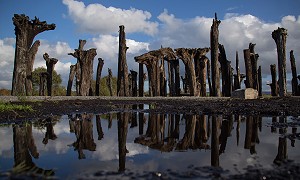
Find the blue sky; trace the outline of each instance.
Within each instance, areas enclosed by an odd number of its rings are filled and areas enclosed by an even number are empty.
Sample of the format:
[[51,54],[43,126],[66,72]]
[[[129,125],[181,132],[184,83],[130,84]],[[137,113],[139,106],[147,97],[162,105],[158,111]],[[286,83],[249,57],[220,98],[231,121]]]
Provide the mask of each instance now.
[[[181,47],[209,47],[209,31],[215,11],[222,22],[220,26],[220,43],[224,44],[229,59],[234,62],[235,51],[239,52],[241,65],[242,67],[242,50],[246,48],[250,42],[257,43],[256,52],[260,54],[261,60],[258,64],[262,66],[265,79],[268,80],[269,65],[276,63],[276,49],[274,41],[271,37],[271,32],[280,26],[288,29],[287,52],[294,48],[296,60],[300,58],[300,47],[299,43],[300,37],[300,0],[275,1],[267,0],[262,1],[256,0],[213,0],[207,1],[191,0],[187,1],[173,0],[155,1],[145,0],[88,0],[84,1],[66,0],[0,0],[0,88],[11,88],[11,80],[13,68],[15,34],[12,20],[13,14],[26,14],[31,20],[35,16],[50,23],[56,23],[56,30],[40,33],[36,38],[42,41],[35,62],[35,67],[46,66],[41,54],[48,52],[50,56],[58,58],[59,62],[55,68],[62,76],[66,87],[70,64],[75,64],[75,60],[66,54],[77,48],[79,39],[84,39],[88,41],[86,49],[96,47],[98,53],[94,62],[94,69],[96,68],[98,56],[104,58],[105,62],[103,75],[108,67],[113,69],[113,75],[117,74],[116,70],[118,25],[124,24],[129,50],[127,57],[129,68],[137,71],[137,66],[132,57],[156,49],[162,45],[174,48]],[[287,61],[290,58],[287,53]]]

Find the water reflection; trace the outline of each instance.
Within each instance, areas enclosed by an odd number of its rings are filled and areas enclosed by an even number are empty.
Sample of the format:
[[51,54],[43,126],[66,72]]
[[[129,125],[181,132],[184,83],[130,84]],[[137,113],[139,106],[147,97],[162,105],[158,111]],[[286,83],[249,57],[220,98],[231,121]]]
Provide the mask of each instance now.
[[[182,168],[186,168],[190,165],[219,167],[232,170],[237,169],[241,172],[243,168],[256,163],[269,166],[273,164],[280,165],[288,159],[300,162],[300,158],[297,152],[298,145],[296,141],[299,136],[297,129],[299,122],[299,118],[283,117],[269,117],[232,115],[228,116],[214,115],[210,116],[197,114],[166,114],[135,112],[121,112],[110,114],[77,114],[65,116],[59,120],[50,117],[42,121],[44,123],[25,123],[12,126],[13,135],[14,161],[13,169],[18,169],[18,173],[30,172],[45,175],[56,175],[60,177],[71,177],[84,172],[94,173],[102,169],[113,172],[114,171],[123,172],[127,170],[136,171],[142,170],[149,171],[149,166],[143,167],[139,164],[156,164],[151,166],[152,170],[163,171],[169,169],[180,171]],[[61,143],[64,149],[61,155],[51,151],[45,147],[56,146]],[[72,170],[67,170],[65,166],[56,164],[64,162],[74,165]],[[74,150],[78,153],[77,159],[88,159],[88,161],[74,161]],[[43,161],[33,161],[41,156],[43,156]],[[10,167],[0,166],[1,172]],[[7,161],[4,157],[0,157],[0,162]],[[55,163],[49,159],[61,159]],[[35,164],[43,164],[44,168],[39,167]],[[0,147],[5,146],[1,140]],[[50,170],[45,170],[50,166]],[[56,168],[55,173],[52,169]],[[116,146],[116,155],[114,150]],[[44,144],[43,148],[40,143]]]

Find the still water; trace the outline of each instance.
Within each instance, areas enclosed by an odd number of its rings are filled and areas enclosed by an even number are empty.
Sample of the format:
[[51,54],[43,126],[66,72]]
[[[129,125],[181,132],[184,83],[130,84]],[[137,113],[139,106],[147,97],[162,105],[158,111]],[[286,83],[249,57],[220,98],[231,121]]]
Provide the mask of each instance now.
[[[1,178],[6,178],[13,174],[20,174],[42,176],[48,176],[61,179],[72,179],[82,177],[114,178],[131,177],[149,177],[149,175],[158,177],[168,174],[168,177],[190,177],[203,178],[210,177],[211,173],[219,173],[226,177],[226,174],[236,174],[243,173],[247,167],[255,167],[271,169],[287,160],[291,160],[300,163],[299,118],[292,117],[275,117],[241,116],[237,115],[227,116],[216,115],[214,116],[187,114],[159,114],[136,112],[113,112],[108,114],[75,114],[58,117],[50,117],[32,123],[28,122],[0,126],[0,166]],[[211,170],[214,166],[219,168]]]

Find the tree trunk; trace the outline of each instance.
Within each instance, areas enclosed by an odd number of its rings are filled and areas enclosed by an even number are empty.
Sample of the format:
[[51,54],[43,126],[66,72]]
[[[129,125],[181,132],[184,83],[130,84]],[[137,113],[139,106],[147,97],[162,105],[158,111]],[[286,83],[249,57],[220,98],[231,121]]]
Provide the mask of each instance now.
[[112,72],[110,68],[108,68],[108,72],[107,83],[106,81],[109,90],[110,96],[113,96],[112,83]]
[[144,68],[142,63],[139,63],[139,97],[143,97],[144,95]]
[[274,64],[272,65],[270,65],[271,75],[272,77],[272,81],[270,85],[271,87],[271,95],[274,96],[278,96],[278,85],[277,80],[276,65]]
[[68,83],[67,88],[67,92],[66,96],[71,96],[72,90],[73,81],[76,71],[76,65],[71,65],[70,67],[70,71]]
[[39,45],[39,41],[36,41],[33,46],[31,46],[36,35],[42,32],[55,29],[55,24],[48,24],[44,21],[40,22],[38,18],[35,17],[35,19],[30,21],[28,16],[16,14],[14,14],[13,23],[15,27],[16,43],[15,54],[14,67],[12,85],[12,89],[11,93],[13,96],[24,95],[29,94],[27,95],[32,95],[32,89],[31,78],[31,74],[30,70],[33,66],[35,55],[37,51]]
[[251,62],[252,72],[253,88],[257,90],[258,90],[258,79],[257,64],[258,59],[259,55],[257,54],[255,54],[254,48],[256,44],[250,43],[249,44],[250,56]]
[[290,53],[291,70],[292,72],[292,95],[295,96],[299,96],[300,94],[298,87],[298,84],[297,73],[295,59],[293,52],[293,50],[291,50]]
[[259,66],[258,71],[258,96],[261,97],[262,97],[262,75],[261,66]]
[[225,49],[223,45],[221,44],[219,44],[219,48],[220,54],[219,61],[221,66],[222,78],[222,95],[226,97],[230,97],[231,95],[232,89],[231,72],[231,68],[230,61],[227,60]]
[[26,71],[26,75],[27,75],[25,84],[26,90],[26,94],[27,96],[31,96],[33,95],[32,74],[34,62],[36,54],[40,45],[40,41],[38,40],[34,42],[34,43],[29,50],[27,57],[28,57],[28,61],[26,65],[27,66]]
[[220,97],[221,96],[220,87],[220,79],[218,55],[218,48],[219,42],[218,40],[219,32],[218,28],[221,21],[217,19],[217,15],[215,13],[215,18],[211,27],[210,35],[210,39],[211,57],[211,64],[212,82],[212,91],[210,96]]
[[52,94],[52,80],[54,67],[55,65],[58,61],[57,59],[53,58],[49,58],[49,56],[46,52],[43,56],[44,60],[45,58],[46,63],[48,76],[47,77],[47,90],[48,96],[51,96]]
[[46,83],[48,74],[47,72],[42,72],[40,75],[40,81],[39,92],[39,96],[45,96]]
[[76,58],[77,58],[77,64],[78,62],[80,69],[80,73],[76,67],[77,71],[77,80],[79,83],[79,96],[87,96],[91,94],[91,89],[93,74],[93,62],[94,58],[97,54],[96,49],[94,48],[87,50],[83,50],[84,45],[86,44],[86,40],[79,40],[79,48],[74,50],[76,51],[73,53],[69,53],[69,55],[71,55]]
[[279,96],[282,97],[286,96],[287,91],[286,86],[286,44],[287,30],[283,28],[278,28],[278,29],[273,31],[272,33],[272,37],[275,41],[277,47],[278,61],[278,74],[279,80],[278,78],[279,90]]
[[104,64],[104,60],[102,58],[98,58],[97,74],[96,75],[96,83],[95,94],[96,96],[100,96],[100,85],[101,77],[102,69]]
[[137,95],[137,74],[139,74],[135,71],[132,70],[130,71],[132,76],[132,82],[131,80],[132,84],[131,83],[132,90],[132,95],[133,97],[137,97],[138,93]]
[[250,55],[250,49],[244,49],[244,57],[245,65],[246,73],[246,77],[245,84],[246,88],[254,88],[253,83],[252,69],[252,65]]
[[126,40],[125,36],[124,27],[122,24],[120,27],[119,25],[119,48],[118,65],[118,69],[117,88],[117,96],[129,96],[129,89],[128,70],[126,58],[126,52],[128,48],[126,45]]

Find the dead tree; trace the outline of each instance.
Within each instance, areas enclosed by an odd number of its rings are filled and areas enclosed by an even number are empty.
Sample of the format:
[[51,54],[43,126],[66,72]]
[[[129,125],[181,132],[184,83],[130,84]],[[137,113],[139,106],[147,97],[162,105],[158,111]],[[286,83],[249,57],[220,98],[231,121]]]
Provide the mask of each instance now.
[[51,96],[52,94],[52,80],[54,67],[55,65],[58,61],[56,58],[49,58],[49,56],[46,52],[43,56],[44,60],[45,58],[47,69],[48,74],[47,79],[47,90],[48,96]]
[[14,67],[12,85],[12,89],[11,93],[13,96],[20,95],[32,95],[32,79],[31,72],[27,72],[33,67],[35,55],[40,44],[37,40],[32,47],[32,43],[36,35],[45,31],[51,30],[55,30],[55,24],[47,24],[46,21],[40,21],[36,16],[34,20],[29,20],[29,17],[23,14],[19,15],[20,14],[14,14],[13,23],[15,27],[16,43],[15,54]]
[[101,77],[102,69],[104,64],[104,60],[102,58],[98,58],[97,74],[96,75],[96,82],[95,95],[98,96],[100,95],[100,85]]
[[276,66],[277,65],[273,64],[271,66],[270,64],[271,76],[272,76],[272,80],[271,84],[269,84],[271,88],[271,95],[274,96],[278,96],[278,86],[277,79]]
[[113,96],[112,83],[112,76],[113,78],[112,72],[110,68],[108,68],[108,75],[106,84],[107,84],[109,90],[110,96]]
[[143,97],[144,95],[144,69],[143,64],[139,63],[139,82],[138,86],[139,92],[139,97]]
[[286,44],[287,30],[283,28],[278,28],[278,29],[273,31],[272,34],[272,38],[273,38],[275,42],[277,47],[278,63],[278,74],[279,80],[278,78],[279,90],[279,96],[282,97],[286,96],[287,91],[286,86]]
[[217,15],[215,12],[215,19],[213,19],[213,23],[211,27],[210,35],[210,39],[211,57],[211,64],[212,82],[212,91],[210,95],[211,96],[221,97],[220,86],[220,79],[218,55],[218,48],[219,42],[218,40],[219,32],[218,28],[221,21],[217,19]]
[[125,28],[122,24],[120,27],[119,25],[119,49],[118,64],[118,68],[117,87],[117,96],[129,96],[129,85],[128,74],[128,70],[126,58],[126,52],[128,48],[126,45],[126,41],[124,29]]
[[76,71],[76,65],[71,65],[70,68],[69,78],[67,87],[67,91],[66,95],[69,96],[71,96],[72,90],[73,81]]
[[262,75],[261,66],[259,66],[258,71],[258,96],[261,97],[262,97]]
[[[83,46],[86,44],[86,40],[79,40],[79,46],[77,50],[76,48],[74,53],[70,53],[67,55],[71,55],[77,59],[77,67],[76,78],[79,84],[78,85],[79,90],[78,93],[79,96],[86,96],[90,95],[93,75],[93,62],[94,58],[97,54],[96,49],[94,48],[87,50],[83,50]],[[78,67],[79,65],[79,69]]]
[[160,89],[161,83],[161,79],[160,79],[162,71],[164,71],[164,68],[160,68],[159,64],[159,60],[168,59],[176,59],[176,55],[175,54],[171,48],[162,48],[158,50],[149,51],[149,52],[139,56],[137,56],[134,58],[136,62],[140,63],[145,64],[148,72],[149,86],[149,96],[160,96],[161,88]]
[[254,88],[253,83],[252,69],[252,65],[250,55],[250,49],[244,49],[244,57],[245,65],[246,73],[246,77],[245,84],[246,88]]
[[40,41],[38,40],[34,42],[31,48],[30,48],[27,57],[28,55],[28,61],[26,65],[27,66],[26,71],[26,79],[25,83],[26,95],[32,95],[33,91],[32,76],[33,66],[36,54],[40,45]]
[[232,88],[232,72],[230,62],[231,64],[231,62],[227,60],[225,49],[223,45],[221,44],[218,45],[220,53],[219,60],[221,66],[222,80],[222,95],[226,97],[230,97],[231,96]]
[[239,89],[241,89],[241,83],[245,77],[245,74],[241,74],[240,72],[239,65],[239,61],[238,52],[236,52],[236,74],[234,76],[234,90]]
[[295,96],[299,96],[300,94],[298,86],[297,72],[296,67],[295,58],[293,53],[293,49],[292,51],[291,49],[290,54],[291,69],[292,73],[292,95]]
[[48,72],[42,72],[40,73],[40,77],[39,92],[39,96],[45,96],[46,83],[47,81]]
[[138,93],[137,95],[137,75],[138,73],[136,71],[130,70],[132,78],[131,83],[132,95],[133,97],[137,97]]
[[[200,48],[198,48],[194,59],[195,68],[196,78],[200,86],[199,87],[200,96],[206,96],[206,85],[207,69],[207,65],[208,59],[204,54],[203,56],[202,49]],[[206,51],[209,51],[209,48],[207,48]]]

